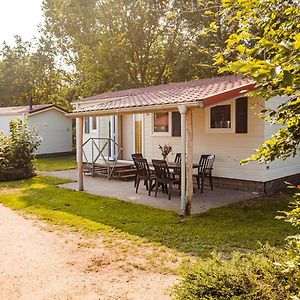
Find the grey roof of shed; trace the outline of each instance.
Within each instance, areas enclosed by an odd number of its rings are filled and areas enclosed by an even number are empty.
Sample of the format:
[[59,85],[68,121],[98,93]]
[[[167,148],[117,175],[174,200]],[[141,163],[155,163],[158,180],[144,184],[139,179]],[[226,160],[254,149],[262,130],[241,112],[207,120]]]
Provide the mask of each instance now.
[[41,112],[45,110],[47,110],[51,108],[55,108],[63,112],[67,113],[67,111],[63,109],[59,108],[53,104],[43,104],[39,105],[33,105],[32,110],[30,110],[28,105],[26,106],[5,107],[0,107],[0,115],[12,115],[25,114],[29,115],[35,113]]

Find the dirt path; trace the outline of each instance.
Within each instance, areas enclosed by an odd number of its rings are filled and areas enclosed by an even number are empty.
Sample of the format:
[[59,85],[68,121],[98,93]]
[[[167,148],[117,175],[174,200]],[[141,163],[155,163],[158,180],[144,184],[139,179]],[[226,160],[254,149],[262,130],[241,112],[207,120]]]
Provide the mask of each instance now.
[[0,299],[99,299],[169,299],[169,288],[174,284],[176,277],[172,275],[166,275],[147,269],[132,267],[130,256],[125,256],[113,246],[109,247],[101,240],[97,241],[85,238],[78,234],[65,232],[57,229],[52,231],[50,226],[37,220],[27,219],[13,211],[0,205]]

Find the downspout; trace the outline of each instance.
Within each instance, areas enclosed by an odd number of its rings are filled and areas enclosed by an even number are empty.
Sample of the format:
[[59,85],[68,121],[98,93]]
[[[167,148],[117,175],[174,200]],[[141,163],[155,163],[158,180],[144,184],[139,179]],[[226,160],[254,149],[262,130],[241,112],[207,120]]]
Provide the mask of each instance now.
[[180,216],[184,216],[185,215],[186,203],[186,115],[187,109],[185,105],[180,105],[179,104],[178,109],[181,115],[181,199]]

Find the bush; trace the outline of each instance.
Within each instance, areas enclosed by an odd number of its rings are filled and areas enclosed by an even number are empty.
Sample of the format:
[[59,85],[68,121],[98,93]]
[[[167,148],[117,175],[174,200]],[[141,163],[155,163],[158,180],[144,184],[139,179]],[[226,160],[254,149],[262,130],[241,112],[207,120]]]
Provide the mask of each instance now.
[[287,259],[282,263],[277,263],[281,268],[283,273],[291,279],[287,283],[286,288],[289,289],[290,287],[290,282],[295,280],[297,281],[298,289],[295,293],[294,299],[300,299],[300,235],[299,231],[300,225],[300,185],[296,187],[289,185],[290,188],[295,190],[293,198],[294,199],[290,204],[291,210],[282,212],[284,215],[277,218],[283,219],[294,227],[298,228],[298,233],[292,236],[288,236],[286,239],[288,243],[287,244]]
[[19,119],[10,123],[10,137],[6,137],[3,133],[0,133],[0,181],[16,180],[20,179],[29,178],[34,176],[34,165],[35,153],[37,149],[40,144],[41,140],[37,133],[34,131],[29,129],[28,126],[27,121],[23,121]]
[[182,281],[174,287],[173,294],[175,299],[180,300],[211,299],[249,299],[251,300],[258,299],[262,300],[267,299],[287,299],[296,294],[297,286],[297,279],[292,279],[284,274],[276,263],[282,263],[286,260],[286,255],[284,251],[276,250],[266,245],[259,253],[251,254],[234,253],[230,260],[221,259],[215,254],[210,258],[191,267],[185,271]]

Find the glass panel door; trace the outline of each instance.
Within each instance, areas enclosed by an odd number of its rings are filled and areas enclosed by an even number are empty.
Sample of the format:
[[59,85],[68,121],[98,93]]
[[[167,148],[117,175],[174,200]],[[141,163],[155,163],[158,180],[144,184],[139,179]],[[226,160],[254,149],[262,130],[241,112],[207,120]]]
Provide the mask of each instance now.
[[118,148],[116,144],[114,143],[118,143],[118,116],[111,116],[110,119],[110,137],[112,140],[110,144],[109,154],[109,158],[114,160],[117,159],[118,152]]
[[106,116],[104,117],[100,117],[100,126],[99,131],[101,139],[102,138],[99,143],[99,148],[102,149],[107,141],[106,139],[111,139],[106,146],[103,152],[103,155],[107,158],[112,159],[116,159],[118,150],[117,147],[113,141],[119,142],[118,141],[118,117],[116,116]]

